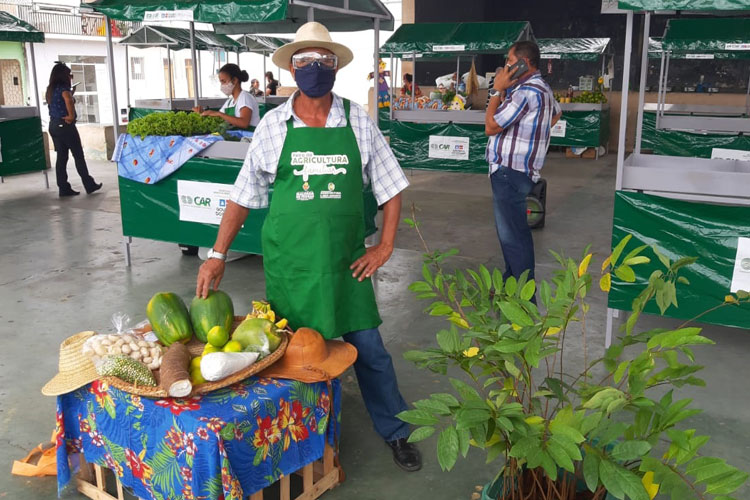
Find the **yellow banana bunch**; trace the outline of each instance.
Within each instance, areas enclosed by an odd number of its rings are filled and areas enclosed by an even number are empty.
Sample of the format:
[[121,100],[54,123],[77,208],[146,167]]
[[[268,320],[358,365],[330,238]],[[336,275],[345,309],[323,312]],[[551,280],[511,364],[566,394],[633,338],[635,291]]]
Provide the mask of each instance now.
[[276,327],[279,329],[283,329],[288,325],[288,320],[283,318],[277,321],[276,314],[272,309],[270,303],[263,301],[252,301],[252,305],[253,309],[251,313],[247,315],[247,318],[263,318],[275,323]]

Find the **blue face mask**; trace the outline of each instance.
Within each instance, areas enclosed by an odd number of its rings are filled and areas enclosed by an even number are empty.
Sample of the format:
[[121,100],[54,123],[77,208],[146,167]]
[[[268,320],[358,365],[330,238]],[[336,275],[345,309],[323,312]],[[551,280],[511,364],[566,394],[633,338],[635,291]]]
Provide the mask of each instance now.
[[315,98],[323,96],[332,90],[335,80],[335,70],[322,67],[317,61],[307,66],[295,70],[295,79],[300,91],[308,97]]

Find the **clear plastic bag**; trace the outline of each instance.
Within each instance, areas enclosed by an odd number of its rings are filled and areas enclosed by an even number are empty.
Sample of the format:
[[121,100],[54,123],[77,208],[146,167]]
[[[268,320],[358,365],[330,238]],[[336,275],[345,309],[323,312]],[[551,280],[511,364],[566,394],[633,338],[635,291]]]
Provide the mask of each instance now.
[[126,313],[118,312],[112,315],[111,322],[114,333],[97,334],[86,340],[82,349],[83,354],[88,356],[98,367],[107,356],[126,355],[142,363],[152,370],[158,369],[161,365],[164,349],[153,334],[150,336],[144,333],[144,327],[148,324],[147,320],[131,327],[131,319]]

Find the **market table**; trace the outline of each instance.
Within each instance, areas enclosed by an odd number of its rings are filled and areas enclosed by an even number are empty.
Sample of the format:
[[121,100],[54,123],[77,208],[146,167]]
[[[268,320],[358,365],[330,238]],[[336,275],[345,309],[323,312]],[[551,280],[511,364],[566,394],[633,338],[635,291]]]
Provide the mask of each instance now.
[[[55,434],[58,470],[58,490],[60,494],[73,477],[69,459],[82,452],[86,461],[112,470],[121,483],[139,497],[160,500],[184,498],[240,500],[323,457],[325,444],[334,445],[340,429],[341,387],[338,379],[331,382],[330,392],[326,382],[308,384],[297,381],[252,377],[242,382],[206,395],[184,399],[170,398],[155,400],[130,394],[97,381],[73,392],[58,397]],[[334,417],[329,423],[332,407]]]

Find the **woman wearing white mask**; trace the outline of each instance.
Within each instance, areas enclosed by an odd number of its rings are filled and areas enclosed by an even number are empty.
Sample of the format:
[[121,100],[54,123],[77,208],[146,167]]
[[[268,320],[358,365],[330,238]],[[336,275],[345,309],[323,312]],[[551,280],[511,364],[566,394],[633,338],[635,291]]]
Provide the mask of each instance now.
[[[249,93],[241,89],[241,83],[248,81],[249,77],[247,72],[240,69],[238,65],[230,63],[220,68],[218,75],[222,92],[229,97],[219,111],[209,110],[202,111],[202,116],[216,116],[221,118],[234,128],[253,130],[260,120],[258,104],[255,98]],[[199,106],[193,111],[201,112]]]

